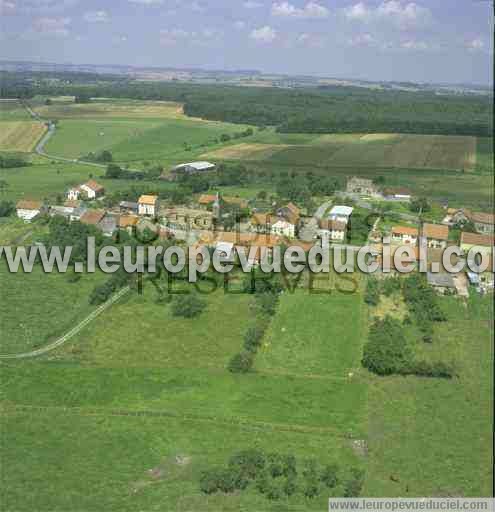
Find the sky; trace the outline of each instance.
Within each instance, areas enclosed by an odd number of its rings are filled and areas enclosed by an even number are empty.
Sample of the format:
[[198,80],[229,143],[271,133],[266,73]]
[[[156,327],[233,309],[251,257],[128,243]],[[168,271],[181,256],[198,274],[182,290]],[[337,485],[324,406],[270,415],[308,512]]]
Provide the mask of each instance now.
[[141,66],[217,69],[256,69],[265,73],[298,74],[370,80],[455,83],[492,84],[494,8],[489,0],[101,0],[0,0],[0,59],[83,64],[117,64]]

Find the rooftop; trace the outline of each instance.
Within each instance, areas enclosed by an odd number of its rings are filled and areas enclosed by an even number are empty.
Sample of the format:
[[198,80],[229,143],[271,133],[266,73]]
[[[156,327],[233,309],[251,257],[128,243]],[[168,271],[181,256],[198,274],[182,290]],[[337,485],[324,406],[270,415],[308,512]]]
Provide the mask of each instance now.
[[105,211],[103,210],[88,210],[81,216],[80,221],[81,223],[86,224],[92,225],[96,225],[102,220],[105,215]]
[[393,226],[391,232],[392,234],[405,235],[413,236],[417,237],[419,235],[419,231],[418,228],[411,227],[407,226]]
[[158,196],[154,195],[141,195],[138,201],[139,204],[151,205],[153,206],[155,205],[158,198]]
[[211,169],[215,167],[215,164],[205,161],[198,161],[194,162],[191,162],[178,165],[173,169],[178,170],[187,168],[191,168],[194,169],[198,171]]
[[43,201],[29,200],[20,200],[19,202],[18,200],[16,207],[17,209],[32,210],[37,210],[41,209],[43,205]]
[[489,247],[494,245],[494,235],[484,235],[475,233],[465,232],[461,232],[461,244],[466,244],[476,246],[485,246]]
[[349,217],[352,213],[354,209],[353,208],[348,206],[336,205],[331,210],[329,215],[332,216],[344,216]]
[[430,239],[443,240],[448,240],[449,234],[449,227],[445,225],[424,223],[423,228],[423,234],[426,238]]

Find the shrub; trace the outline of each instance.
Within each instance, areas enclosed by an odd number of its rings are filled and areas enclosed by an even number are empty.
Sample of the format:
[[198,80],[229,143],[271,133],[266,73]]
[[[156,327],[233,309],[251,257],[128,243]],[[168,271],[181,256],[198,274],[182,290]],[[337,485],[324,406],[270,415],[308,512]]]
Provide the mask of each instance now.
[[178,295],[173,298],[172,303],[172,312],[173,316],[180,317],[189,318],[193,318],[201,314],[206,307],[206,302],[196,295],[196,294],[192,293],[190,294]]
[[344,486],[344,497],[357,497],[360,495],[364,481],[364,471],[359,469],[353,468],[351,471],[351,476],[346,482]]
[[261,451],[254,449],[246,449],[232,456],[229,462],[229,466],[233,468],[238,468],[245,477],[251,479],[255,479],[260,472],[265,468],[266,460],[265,454]]
[[238,354],[233,357],[229,363],[228,368],[230,372],[235,373],[247,373],[251,368],[254,362],[253,358],[253,354],[250,352],[244,351]]
[[326,465],[321,474],[320,479],[328,488],[333,488],[337,485],[338,481],[338,467],[335,465]]
[[246,332],[244,338],[244,348],[248,351],[255,353],[258,349],[261,344],[262,339],[264,334],[264,330],[265,326],[260,325],[249,328]]
[[368,278],[367,285],[365,294],[364,299],[366,303],[372,306],[376,306],[379,304],[380,296],[380,291],[379,284],[377,280],[372,278]]
[[15,212],[15,204],[10,201],[1,201],[0,204],[0,217],[7,217],[11,215]]

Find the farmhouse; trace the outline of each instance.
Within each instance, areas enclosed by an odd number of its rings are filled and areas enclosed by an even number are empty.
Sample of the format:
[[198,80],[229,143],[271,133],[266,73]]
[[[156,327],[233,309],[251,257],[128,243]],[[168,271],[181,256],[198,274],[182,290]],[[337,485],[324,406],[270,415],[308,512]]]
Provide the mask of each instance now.
[[138,201],[138,215],[150,216],[155,217],[158,213],[158,196],[154,195],[141,195]]
[[21,200],[16,204],[16,209],[17,217],[22,219],[26,222],[30,222],[43,213],[44,213],[48,210],[42,201]]
[[494,235],[487,235],[465,232],[461,232],[460,247],[465,254],[474,248],[480,253],[491,255],[492,253],[494,245]]
[[428,248],[438,248],[443,249],[447,247],[448,240],[449,234],[449,227],[445,225],[425,223],[422,230],[422,234],[426,239]]
[[90,200],[96,199],[103,196],[105,192],[104,187],[93,180],[89,180],[89,181],[79,186],[69,189],[67,196],[67,200],[80,200],[81,196]]
[[336,220],[322,219],[319,223],[319,228],[317,232],[317,236],[321,239],[323,247],[327,246],[331,241],[343,242],[345,239],[347,227],[347,224],[344,222]]
[[419,232],[417,228],[405,226],[393,226],[391,232],[391,239],[393,243],[403,244],[408,245],[416,245],[418,240]]
[[215,170],[216,167],[215,164],[205,161],[197,161],[193,162],[181,164],[174,167],[171,172],[175,174],[183,173],[192,174],[200,173]]
[[331,210],[328,217],[331,221],[332,220],[343,222],[347,224],[348,223],[353,211],[352,207],[347,206],[335,205]]
[[137,225],[139,221],[139,217],[135,215],[120,215],[118,222],[118,225],[119,229],[127,231],[128,233],[132,233]]
[[399,187],[395,188],[385,188],[384,193],[385,199],[389,200],[402,201],[410,201],[412,196],[410,189]]
[[475,228],[478,233],[487,234],[494,234],[494,223],[495,225],[494,215],[489,213],[476,212],[472,212],[468,210],[466,213],[467,218],[473,223]]
[[352,177],[347,180],[346,192],[356,194],[368,196],[373,196],[378,194],[378,189],[374,184],[372,180],[363,178],[356,177]]

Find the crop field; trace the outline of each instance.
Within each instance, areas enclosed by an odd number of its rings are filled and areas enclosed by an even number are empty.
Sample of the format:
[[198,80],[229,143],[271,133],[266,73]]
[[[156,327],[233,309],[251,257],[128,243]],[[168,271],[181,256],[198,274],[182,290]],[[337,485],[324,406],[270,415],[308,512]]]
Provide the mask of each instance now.
[[181,119],[185,118],[182,104],[173,102],[167,102],[157,101],[151,102],[126,100],[122,101],[111,100],[105,101],[100,99],[93,101],[89,104],[78,104],[70,102],[63,98],[58,102],[55,97],[53,105],[37,107],[36,110],[43,116],[53,119],[76,119],[85,118],[89,119],[100,118],[131,118]]
[[37,143],[46,130],[46,127],[40,123],[27,121],[4,121],[0,123],[0,151],[23,152],[31,152],[35,147]]
[[242,144],[237,144],[213,151],[202,154],[200,157],[208,159],[229,160],[262,160],[270,157],[288,147],[287,145],[251,143],[240,143]]

